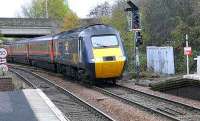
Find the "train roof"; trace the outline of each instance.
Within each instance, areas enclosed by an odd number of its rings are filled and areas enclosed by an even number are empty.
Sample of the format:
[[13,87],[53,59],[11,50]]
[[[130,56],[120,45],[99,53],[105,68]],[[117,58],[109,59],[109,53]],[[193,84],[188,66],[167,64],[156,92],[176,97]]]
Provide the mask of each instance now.
[[98,26],[102,26],[111,27],[110,25],[100,24],[92,24],[94,25],[90,25],[82,27],[77,28],[67,31],[65,31],[59,34],[68,34],[76,32],[80,32],[86,29],[90,28],[94,28]]
[[32,42],[43,41],[47,41],[52,40],[53,36],[51,35],[46,35],[48,36],[43,36],[34,38],[30,38],[24,39],[17,41],[16,41],[11,44],[22,44]]
[[113,28],[109,25],[101,24],[94,24],[92,25],[86,26],[77,28],[67,31],[62,32],[54,35],[40,36],[42,37],[31,38],[25,39],[18,41],[13,42],[13,44],[21,44],[34,42],[45,41],[50,41],[48,40],[63,38],[67,36],[78,36],[76,35],[81,34],[79,33],[88,29],[93,29],[101,27],[106,27]]
[[104,27],[108,27],[113,28],[109,25],[101,24],[92,24],[94,25],[90,25],[82,27],[77,28],[67,31],[62,32],[56,35],[55,34],[55,38],[58,38],[68,36],[71,34],[73,37],[73,34],[76,35],[83,31],[87,30],[88,29],[93,29],[101,27],[99,26]]

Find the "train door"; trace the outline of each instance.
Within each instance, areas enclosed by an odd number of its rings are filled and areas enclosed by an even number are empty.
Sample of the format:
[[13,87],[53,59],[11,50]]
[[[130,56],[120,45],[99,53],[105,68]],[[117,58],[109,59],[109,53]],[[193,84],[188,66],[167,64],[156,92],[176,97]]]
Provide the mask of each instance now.
[[81,37],[79,37],[78,42],[78,64],[80,65],[82,62],[82,44],[83,38]]
[[83,60],[82,49],[83,45],[82,47],[83,43],[83,39],[84,38],[80,37],[78,39],[78,50],[77,48],[78,53],[78,57],[77,64],[78,67],[77,72],[78,72],[77,75],[78,73],[77,77],[78,81],[79,79],[80,81],[83,74],[83,66],[82,68],[83,64]]

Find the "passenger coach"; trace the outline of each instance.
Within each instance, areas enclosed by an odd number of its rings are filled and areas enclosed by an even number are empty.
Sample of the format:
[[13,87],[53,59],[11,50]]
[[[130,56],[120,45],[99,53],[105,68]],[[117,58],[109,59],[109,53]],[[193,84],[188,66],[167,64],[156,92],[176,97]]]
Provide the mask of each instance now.
[[84,76],[88,76],[90,80],[106,79],[109,80],[109,79],[114,80],[121,77],[125,63],[126,59],[125,53],[123,45],[122,40],[118,31],[112,27],[107,25],[99,24],[97,25],[93,25],[72,30],[60,33],[55,35],[49,36],[45,36],[37,38],[28,39],[15,42],[5,47],[9,50],[8,52],[8,60],[12,62],[17,62],[24,63],[44,68],[53,69],[58,72],[63,73],[66,75],[76,77],[74,78],[79,78]]

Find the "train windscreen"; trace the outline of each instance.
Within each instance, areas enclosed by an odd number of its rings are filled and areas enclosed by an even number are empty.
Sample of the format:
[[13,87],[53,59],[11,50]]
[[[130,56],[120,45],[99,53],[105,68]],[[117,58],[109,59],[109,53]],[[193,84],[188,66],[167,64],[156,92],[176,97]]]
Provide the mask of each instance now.
[[95,48],[111,47],[118,46],[119,44],[116,36],[114,35],[107,35],[105,36],[94,36],[91,38],[94,49]]

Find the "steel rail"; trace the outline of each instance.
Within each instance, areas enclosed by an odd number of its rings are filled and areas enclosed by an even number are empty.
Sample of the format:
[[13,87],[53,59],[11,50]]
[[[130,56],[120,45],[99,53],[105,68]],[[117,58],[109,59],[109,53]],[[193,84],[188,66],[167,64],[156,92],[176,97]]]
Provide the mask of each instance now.
[[172,120],[177,121],[181,121],[181,120],[175,117],[168,114],[161,112],[163,111],[156,110],[152,108],[150,108],[135,101],[130,100],[127,98],[126,98],[119,96],[118,95],[108,91],[102,88],[94,86],[93,89],[94,89],[102,93],[103,94],[107,95],[120,101],[124,103],[129,105],[136,106],[140,107],[153,113],[155,113],[165,117]]
[[[115,121],[114,119],[100,110],[90,104],[83,100],[79,97],[69,91],[55,83],[46,78],[41,76],[41,75],[35,73],[28,70],[23,69],[19,67],[14,67],[12,66],[11,68],[15,68],[14,69],[23,71],[27,73],[29,73],[38,78],[46,82],[51,85],[56,87],[59,91],[63,92],[65,95],[69,96],[80,103],[82,105],[92,112],[98,115],[100,115],[109,121]],[[20,76],[20,78],[24,79],[22,80],[27,79],[21,75],[17,72],[15,73]],[[34,86],[34,88],[38,88],[37,86],[33,84]],[[12,69],[12,73],[14,70]],[[30,82],[27,80],[26,80],[26,81]]]
[[[200,109],[196,107],[187,105],[176,101],[171,100],[161,97],[143,92],[130,88],[119,85],[117,85],[113,87],[109,87],[108,89],[99,87],[94,87],[95,90],[97,90],[102,93],[108,95],[121,101],[125,103],[130,105],[134,105],[139,106],[152,112],[159,114],[168,118],[172,120],[178,121],[185,120],[191,120],[190,117],[192,116],[199,119],[200,117],[198,116],[197,118],[196,116],[200,114]],[[150,100],[157,100],[156,102],[161,102],[160,104],[164,104],[163,107],[156,106],[159,105],[158,103],[156,103],[157,105],[156,105],[151,102],[149,102],[150,106],[145,104],[146,103],[142,103],[139,101],[137,100],[144,100],[144,102],[149,98],[153,98]],[[120,89],[123,93],[123,91],[127,92],[123,94],[117,94],[114,89],[116,89],[119,91]],[[180,109],[180,107],[183,107],[186,112],[184,112],[183,110],[175,110],[179,108]],[[133,96],[135,94],[135,96],[139,96],[139,98],[134,99]],[[126,94],[128,94],[127,98],[122,96],[126,96]],[[140,98],[139,94],[140,95],[142,96]],[[170,105],[167,108],[166,106]],[[171,105],[172,107],[171,109],[170,107]],[[131,98],[132,95],[133,97]],[[114,93],[113,91],[114,90]],[[152,107],[153,106],[155,107]],[[190,112],[187,112],[188,111]]]
[[[175,113],[175,114],[169,113],[170,112],[165,110],[165,109],[160,108],[154,109],[156,108],[149,108],[149,107],[142,104],[133,100],[131,100],[125,97],[122,97],[114,93],[110,92],[109,91],[99,87],[92,87],[96,90],[102,93],[112,97],[125,103],[131,105],[135,105],[147,110],[153,113],[155,113],[170,119],[173,120],[177,121],[181,121],[181,119],[179,118],[177,118],[176,114],[180,114],[179,113],[181,112],[176,112],[176,110],[172,110],[170,108],[167,110],[171,110],[174,113]],[[187,108],[194,109],[200,111],[200,109],[180,102],[175,101],[165,98],[161,97],[151,94],[147,93],[134,89],[119,85],[117,85],[115,86],[123,89],[132,93],[138,93],[143,95],[147,95],[147,96],[155,98],[168,102],[180,105]],[[36,75],[38,75],[37,73]]]
[[135,89],[120,85],[115,85],[117,86],[124,89],[125,90],[132,92],[134,92],[141,93],[141,94],[149,96],[160,99],[160,100],[164,100],[168,102],[175,103],[182,106],[189,108],[194,108],[192,109],[199,110],[200,112],[200,108],[194,107],[195,106],[191,106],[187,104],[186,104],[173,100],[168,99],[163,97],[158,96],[148,93],[144,93],[146,92],[140,91]]
[[26,78],[16,71],[14,71],[14,70],[9,68],[9,71],[15,74],[26,83],[26,84],[35,89],[37,89],[37,86],[35,85]]

